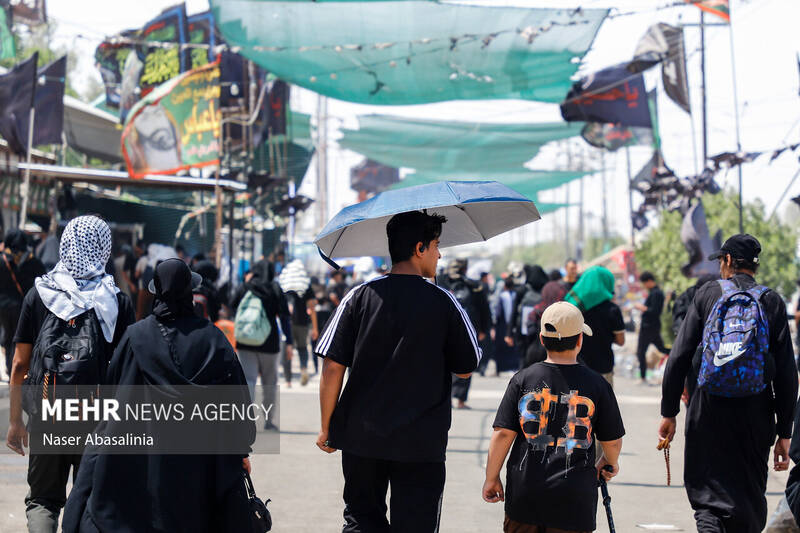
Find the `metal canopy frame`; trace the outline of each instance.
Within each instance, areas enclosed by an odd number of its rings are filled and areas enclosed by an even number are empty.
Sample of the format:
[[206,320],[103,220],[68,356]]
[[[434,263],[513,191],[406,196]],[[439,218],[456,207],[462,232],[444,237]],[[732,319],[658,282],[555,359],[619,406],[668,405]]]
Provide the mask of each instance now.
[[[43,164],[29,164],[20,162],[16,166],[21,170],[29,170],[35,176],[46,177],[68,182],[83,182],[105,184],[117,186],[121,185],[134,187],[138,186],[201,190],[213,190],[218,181],[214,179],[174,176],[148,175],[140,179],[131,179],[126,171],[119,171],[81,168]],[[227,179],[219,179],[219,185],[225,192],[242,192],[247,190],[247,184]]]

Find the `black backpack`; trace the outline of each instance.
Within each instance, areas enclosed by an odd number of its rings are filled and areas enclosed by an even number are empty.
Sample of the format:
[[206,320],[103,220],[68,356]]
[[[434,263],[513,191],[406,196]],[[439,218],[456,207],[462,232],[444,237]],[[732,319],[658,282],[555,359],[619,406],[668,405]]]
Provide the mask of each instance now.
[[[33,348],[30,366],[24,389],[23,408],[31,418],[39,413],[42,398],[55,399],[60,392],[58,387],[63,385],[86,386],[99,385],[106,372],[106,359],[103,355],[103,334],[95,310],[91,309],[67,322],[48,311]],[[67,390],[70,397],[74,397],[79,387],[71,387],[60,390]],[[82,391],[88,387],[81,387]]]
[[692,286],[685,291],[674,301],[672,310],[673,324],[673,333],[677,336],[681,325],[686,316],[687,315],[696,291],[696,287]]

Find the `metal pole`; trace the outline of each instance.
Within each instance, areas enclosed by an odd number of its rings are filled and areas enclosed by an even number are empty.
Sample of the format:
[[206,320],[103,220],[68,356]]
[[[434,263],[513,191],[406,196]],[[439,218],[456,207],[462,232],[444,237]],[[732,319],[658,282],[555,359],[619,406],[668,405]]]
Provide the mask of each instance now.
[[31,155],[34,131],[35,107],[31,106],[29,114],[29,125],[27,149],[27,155],[26,159],[27,165],[25,170],[24,179],[22,186],[21,194],[22,200],[20,210],[19,228],[20,228],[26,224],[28,206],[29,200]]
[[328,189],[327,178],[327,98],[321,95],[318,97],[317,118],[317,195],[316,201],[317,207],[317,230],[322,229],[327,220],[327,193]]
[[708,158],[707,120],[706,78],[705,59],[705,22],[704,11],[700,10],[700,51],[701,69],[702,123],[702,144],[703,148],[702,153],[702,168],[705,169]]
[[[571,256],[570,233],[570,226],[569,222],[570,216],[570,210],[569,206],[570,200],[570,188],[569,183],[565,183],[565,202],[567,205],[564,210],[565,220],[565,243],[566,257],[568,260]],[[569,140],[566,140],[567,169],[572,171],[572,158]]]
[[632,178],[630,156],[630,147],[626,145],[625,149],[626,153],[627,172],[629,207],[630,213],[628,217],[631,225],[630,232],[630,242],[631,246],[635,246],[635,229],[634,229],[632,216],[633,212]]
[[601,174],[602,184],[602,228],[604,243],[603,241],[604,249],[608,239],[608,227],[607,204],[606,177],[605,154],[601,149],[601,166],[602,170]]
[[[293,260],[294,258],[294,250],[295,230],[296,218],[294,206],[290,202],[289,213],[288,236],[289,242],[288,259]],[[291,202],[296,196],[296,185],[294,180],[290,179],[288,185],[288,194]]]
[[[737,149],[737,154],[741,153],[740,130],[738,95],[737,81],[735,63],[735,54],[733,30],[732,21],[729,26],[731,61],[733,86],[735,129]],[[742,163],[739,163],[738,168],[738,203],[739,233],[744,233],[743,216],[743,196],[742,192],[743,182],[743,178]]]
[[769,218],[767,220],[771,219],[776,213],[779,207],[785,198],[789,191],[792,186],[800,175],[800,170],[798,170],[793,177],[783,192],[781,196],[772,211]]
[[222,232],[223,218],[222,195],[222,190],[219,182],[220,178],[220,170],[218,165],[215,175],[215,187],[214,187],[216,207],[215,228],[215,242],[214,246],[215,252],[215,263],[218,269],[221,267],[222,255]]
[[234,269],[234,261],[233,257],[234,253],[234,243],[235,221],[234,211],[235,205],[235,192],[231,190],[231,200],[229,208],[229,241],[228,245],[229,253],[229,271],[230,289],[232,289],[234,285],[235,274]]

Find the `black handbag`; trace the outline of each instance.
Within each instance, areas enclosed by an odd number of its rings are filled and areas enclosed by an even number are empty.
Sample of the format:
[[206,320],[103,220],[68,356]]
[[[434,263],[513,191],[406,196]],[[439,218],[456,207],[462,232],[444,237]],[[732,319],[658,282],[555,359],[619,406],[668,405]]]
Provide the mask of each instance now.
[[260,499],[256,495],[250,475],[244,470],[244,479],[245,487],[248,499],[249,510],[251,514],[252,533],[265,533],[271,531],[272,527],[272,519],[269,511],[266,505],[272,500],[268,499],[264,502]]

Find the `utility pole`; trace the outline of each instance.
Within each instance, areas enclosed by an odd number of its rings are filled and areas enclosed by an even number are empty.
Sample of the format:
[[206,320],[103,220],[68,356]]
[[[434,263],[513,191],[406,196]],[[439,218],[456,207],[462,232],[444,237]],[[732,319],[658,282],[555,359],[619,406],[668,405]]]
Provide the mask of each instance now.
[[605,153],[602,149],[600,150],[601,162],[602,195],[602,218],[603,246],[604,250],[608,240],[608,224],[607,201],[606,178],[606,174]]
[[327,161],[327,97],[320,95],[318,96],[317,117],[317,189],[316,194],[317,216],[317,231],[321,231],[327,221],[328,198]]
[[635,246],[635,231],[632,218],[633,212],[632,178],[630,156],[630,147],[626,145],[625,149],[626,153],[627,173],[628,188],[629,206],[629,212],[630,210],[629,219],[631,224],[630,235],[630,243],[632,247]]
[[[737,151],[737,155],[741,153],[740,130],[738,94],[736,70],[735,65],[735,53],[732,21],[729,21],[729,27],[730,47],[733,88],[735,128]],[[738,211],[739,233],[744,233],[743,216],[743,196],[742,192],[743,182],[743,177],[742,162],[737,165],[738,169]]]
[[[578,222],[579,226],[578,231],[578,241],[576,244],[576,250],[575,257],[580,261],[583,259],[583,252],[585,245],[584,218],[585,214],[584,209],[584,175],[579,180],[579,215]],[[581,156],[581,161],[580,165],[582,170],[584,166],[584,153],[582,149]]]
[[704,11],[700,10],[700,37],[701,83],[702,135],[702,144],[703,148],[702,153],[703,156],[702,165],[705,170],[708,159],[707,121],[707,109],[706,86],[706,70],[705,65],[706,61],[705,48],[705,18]]
[[[566,259],[570,258],[571,254],[570,235],[570,226],[569,222],[570,214],[570,210],[569,206],[570,200],[570,190],[569,181],[565,185],[565,202],[567,205],[564,210],[565,218],[565,241]],[[569,140],[565,141],[567,160],[567,169],[572,171],[572,164],[571,149]]]

